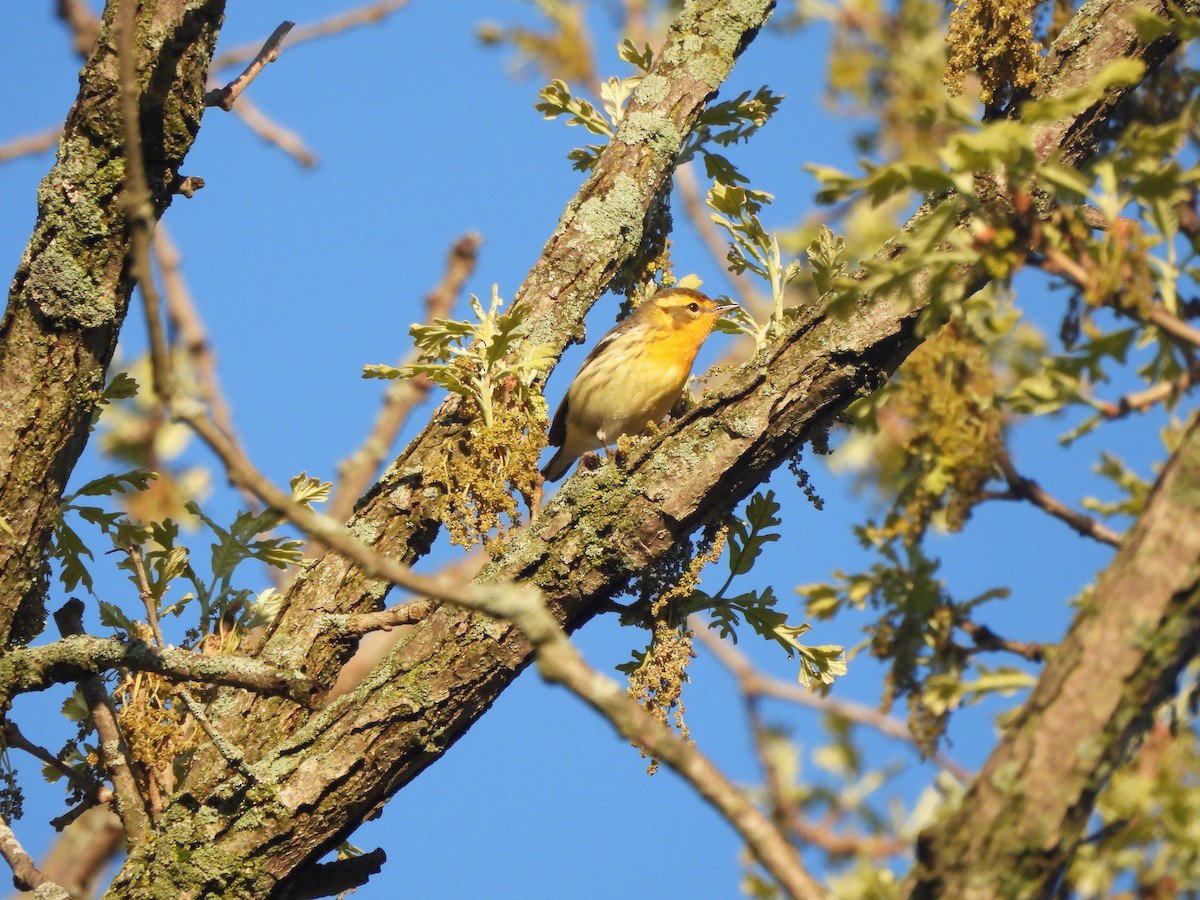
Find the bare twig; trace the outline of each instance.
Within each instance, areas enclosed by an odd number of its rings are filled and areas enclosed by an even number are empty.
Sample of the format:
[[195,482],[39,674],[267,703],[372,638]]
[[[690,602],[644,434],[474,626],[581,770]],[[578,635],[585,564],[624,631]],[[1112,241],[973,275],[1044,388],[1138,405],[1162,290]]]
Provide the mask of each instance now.
[[248,96],[243,96],[234,108],[234,113],[257,135],[268,143],[274,145],[290,157],[303,168],[314,168],[319,160],[315,152],[308,147],[300,135],[269,118]]
[[[352,512],[354,504],[371,483],[412,410],[428,396],[432,384],[426,379],[401,379],[389,384],[384,401],[369,435],[362,445],[338,466],[339,479],[326,513],[333,519],[346,520]],[[482,239],[478,234],[470,233],[459,238],[450,250],[442,280],[425,298],[426,323],[449,316],[464,285],[474,270]],[[404,362],[416,362],[416,356],[414,352]]]
[[0,145],[0,164],[22,156],[38,154],[52,149],[57,145],[62,134],[62,126],[56,126],[42,132],[13,139],[7,143]]
[[1009,487],[1008,494],[989,494],[992,499],[1021,499],[1031,503],[1064,522],[1079,534],[1113,546],[1119,546],[1122,536],[1095,519],[1070,508],[1052,496],[1031,479],[1021,476],[1006,453],[1001,455],[998,465]]
[[997,635],[987,626],[972,622],[965,622],[960,625],[961,629],[974,641],[975,649],[987,651],[1007,651],[1020,656],[1031,662],[1038,663],[1044,661],[1045,655],[1043,646],[1035,642],[1021,642],[1003,638]]
[[74,49],[79,56],[86,58],[99,34],[101,25],[100,20],[84,0],[57,0],[57,15],[68,27],[71,31]]
[[[322,699],[323,704],[353,690],[398,643],[416,626],[412,625],[394,624],[386,630],[367,631],[359,639],[353,654],[341,667],[332,686]],[[487,558],[483,552],[475,552],[463,556],[439,571],[440,576],[455,582],[464,583],[475,577]],[[420,605],[409,608],[410,604],[421,604],[427,609],[434,605],[423,598],[411,598],[394,606],[398,619],[408,615],[407,609],[414,617],[422,611]],[[343,627],[347,637],[353,637],[356,615],[349,618],[337,617],[342,625],[334,623],[334,627]],[[364,613],[369,617],[375,614]],[[365,622],[373,621],[369,618]]]
[[1200,366],[1190,371],[1185,372],[1173,380],[1159,382],[1143,390],[1125,395],[1116,402],[1101,402],[1101,409],[1104,416],[1109,419],[1121,418],[1135,412],[1143,412],[1158,404],[1182,395],[1194,386],[1200,378]]
[[[904,723],[864,704],[820,695],[799,685],[766,676],[759,672],[744,654],[714,633],[702,617],[695,615],[689,618],[689,626],[701,641],[736,678],[741,691],[748,696],[765,696],[798,704],[869,727],[887,736],[910,745],[920,754],[924,755],[923,750]],[[937,765],[961,783],[968,784],[973,776],[969,771],[939,751],[931,757]]]
[[781,774],[770,751],[770,731],[762,719],[759,707],[760,694],[743,694],[744,705],[772,808],[773,817],[798,838],[833,855],[856,855],[882,859],[911,852],[911,841],[904,838],[834,831],[834,822],[819,823],[802,814],[791,796],[789,786],[784,784]]
[[166,313],[196,375],[199,395],[210,410],[216,424],[232,439],[237,440],[229,405],[219,379],[215,355],[208,334],[184,277],[181,265],[182,256],[164,224],[160,222],[155,230],[153,249],[163,283]]
[[[292,47],[298,44],[365,25],[377,24],[394,12],[407,5],[410,0],[384,0],[386,1],[356,8],[309,25],[301,26],[294,29],[283,42],[282,47]],[[257,42],[229,49],[215,56],[210,67],[214,71],[244,63],[254,58],[262,48]]]
[[142,601],[147,613],[147,620],[157,646],[161,648],[166,646],[159,623],[157,605],[151,589],[145,568],[141,548],[133,545],[125,550],[133,565],[139,589],[139,596]]
[[[89,712],[99,738],[99,756],[104,769],[113,781],[116,809],[130,843],[137,844],[145,841],[151,824],[146,802],[132,770],[132,760],[108,697],[108,693],[101,678],[93,676],[79,680],[78,686],[89,708]],[[83,635],[82,618],[83,604],[76,599],[72,599],[54,613],[54,619],[64,639]],[[133,4],[126,1],[125,6],[132,8]]]
[[355,615],[348,618],[339,631],[350,637],[357,637],[372,631],[389,630],[397,626],[414,624],[426,618],[433,607],[430,601],[422,599],[408,601],[381,611]]
[[15,722],[6,721],[3,728],[5,746],[25,751],[56,771],[82,792],[89,805],[107,804],[114,797],[110,788],[83,775],[70,766],[65,764],[44,748],[34,744],[25,737]]
[[199,725],[216,749],[231,767],[252,783],[257,783],[258,777],[246,761],[243,752],[216,729],[206,714],[203,707],[186,688],[181,687],[177,690],[189,713]]
[[278,58],[281,48],[281,43],[294,26],[294,22],[284,21],[270,35],[241,74],[225,87],[208,91],[204,97],[205,106],[218,107],[230,112],[242,93],[267,65],[273,62]]
[[1147,318],[1152,323],[1172,337],[1194,348],[1200,348],[1200,330],[1169,311],[1166,307],[1155,303],[1151,308]]
[[26,852],[5,820],[0,819],[0,854],[8,863],[12,869],[14,884],[19,890],[30,891],[48,886],[58,890],[57,896],[68,897],[67,891],[60,886],[51,884],[39,870],[31,856]]

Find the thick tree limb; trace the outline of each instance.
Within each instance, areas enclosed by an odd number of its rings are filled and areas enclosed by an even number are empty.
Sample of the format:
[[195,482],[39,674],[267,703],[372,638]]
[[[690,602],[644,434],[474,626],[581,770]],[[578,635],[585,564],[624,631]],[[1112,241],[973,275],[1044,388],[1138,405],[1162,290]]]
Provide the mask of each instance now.
[[[566,210],[516,299],[530,308],[530,340],[562,349],[581,327],[585,313],[619,270],[642,250],[646,220],[673,170],[677,155],[708,100],[728,74],[736,58],[770,14],[774,0],[731,5],[723,0],[690,0],[673,23],[657,62],[632,95],[617,135],[601,156],[596,168]],[[423,555],[438,532],[442,490],[436,474],[454,466],[469,433],[470,424],[456,417],[457,398],[449,397],[424,430],[399,457],[361,503],[350,529],[403,563],[411,564]],[[299,646],[312,674],[323,680],[330,677],[344,650],[317,632],[321,615],[371,611],[377,607],[388,585],[363,575],[341,558],[327,554],[308,570],[305,581],[289,593],[262,651],[267,654],[291,654]]]
[[[580,626],[633,575],[655,564],[696,528],[728,513],[798,446],[857,396],[879,384],[919,341],[912,329],[920,308],[897,309],[889,297],[867,297],[844,322],[812,310],[787,336],[707,397],[674,428],[640,443],[623,467],[608,466],[570,480],[535,525],[515,537],[505,554],[480,575],[483,582],[522,581],[545,591],[568,630]],[[219,763],[193,768],[159,841],[135,851],[117,883],[122,896],[142,896],[157,878],[188,882],[188,873],[172,871],[182,846],[217,848],[234,855],[218,889],[230,897],[261,890],[274,878],[285,892],[288,875],[310,864],[374,808],[438,758],[485,710],[530,659],[530,645],[512,625],[444,606],[429,614],[359,688],[312,717],[280,744],[257,723],[293,721],[295,708],[250,698],[232,698],[217,726],[253,759],[269,760],[281,807],[266,827],[260,810],[229,807],[228,798],[244,788]],[[559,341],[619,264],[640,247],[640,222],[656,192],[643,188],[641,162],[654,178],[670,170],[649,147],[617,141],[568,210],[521,296],[534,308],[535,340]],[[423,511],[423,472],[461,432],[448,402],[425,433],[407,450],[363,506],[350,528],[392,558],[406,563],[420,554],[434,527]],[[318,630],[321,613],[340,615],[370,610],[387,588],[328,555],[303,574],[262,654],[287,664],[311,663],[314,675],[335,665],[338,649]],[[1075,63],[1086,57],[1093,73],[1110,57],[1162,53],[1164,46],[1121,42],[1103,29],[1105,3],[1090,3],[1080,14],[1092,30],[1064,32],[1072,52],[1051,54],[1044,82],[1050,95],[1079,86]],[[1062,150],[1068,160],[1085,157],[1103,116],[1090,109],[1047,128],[1041,151]],[[270,870],[248,874],[237,860],[268,847]],[[685,23],[702,40],[716,32],[693,19]],[[207,831],[196,828],[194,808],[211,811]],[[899,242],[882,252],[893,257],[906,252]],[[694,3],[686,9],[712,11],[717,4]],[[964,272],[964,291],[981,282]],[[674,80],[657,86],[673,99]],[[663,64],[687,65],[664,51]],[[1124,90],[1113,90],[1104,107],[1118,101]],[[680,81],[700,91],[686,71]],[[726,30],[719,44],[733,49]]]
[[287,697],[303,705],[310,700],[312,681],[298,671],[281,669],[254,659],[234,656],[211,656],[173,647],[158,648],[138,639],[124,640],[79,634],[63,638],[49,645],[14,649],[0,656],[0,697],[9,698],[25,693],[41,691],[55,684],[66,683],[120,669],[154,673],[178,682],[196,681],[202,683],[236,687],[273,696]]
[[1031,696],[955,812],[922,835],[915,878],[909,887],[912,897],[982,898],[1049,895],[1084,832],[1096,795],[1152,720],[1154,711],[1175,694],[1177,676],[1200,648],[1200,424],[1194,422],[1156,485],[1143,512],[1045,668]]
[[[116,4],[109,4],[103,26],[81,75],[81,93],[67,120],[55,165],[38,189],[38,221],[12,283],[8,305],[0,325],[0,393],[6,400],[0,415],[0,513],[15,534],[0,539],[0,644],[27,641],[40,631],[44,620],[44,550],[64,485],[82,449],[131,292],[125,214],[118,198],[123,188],[123,147],[113,23]],[[198,129],[207,70],[223,14],[224,0],[143,3],[137,36],[138,108],[144,121],[155,123],[143,148],[154,214],[159,217],[170,202],[173,182]]]

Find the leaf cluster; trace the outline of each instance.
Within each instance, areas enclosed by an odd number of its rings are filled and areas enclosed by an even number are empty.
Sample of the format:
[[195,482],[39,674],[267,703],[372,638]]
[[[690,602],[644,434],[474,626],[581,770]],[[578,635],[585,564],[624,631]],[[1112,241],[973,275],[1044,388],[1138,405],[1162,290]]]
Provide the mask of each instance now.
[[[191,549],[181,540],[180,524],[170,519],[145,525],[134,521],[124,512],[81,502],[82,498],[121,495],[147,489],[155,474],[137,471],[101,476],[63,498],[51,545],[51,556],[58,562],[59,578],[66,592],[82,587],[96,597],[92,567],[95,557],[71,520],[74,516],[99,529],[123,556],[117,567],[126,571],[143,610],[146,602],[153,603],[158,617],[179,617],[193,603],[198,621],[185,645],[220,628],[244,629],[254,618],[254,592],[238,585],[239,567],[250,559],[281,569],[301,563],[301,540],[269,533],[287,521],[282,515],[270,510],[257,513],[241,512],[227,528],[208,517],[194,500],[186,508],[217,538],[210,546],[207,578],[193,566]],[[126,602],[116,602],[96,596],[102,624],[131,636],[140,636],[145,629],[139,613],[129,614]],[[331,486],[302,473],[291,481],[293,499],[306,505],[326,500]],[[182,582],[188,591],[176,600],[168,599],[170,589]],[[137,552],[144,566],[145,584],[132,557]]]
[[[622,78],[611,76],[600,88],[602,109],[598,109],[586,99],[574,96],[565,81],[556,79],[538,93],[542,101],[534,106],[548,121],[564,117],[568,126],[581,126],[593,134],[610,139],[614,136],[623,118],[626,104],[645,73],[649,71],[654,61],[651,49],[647,43],[640,48],[627,38],[618,48],[619,59],[635,67],[635,74]],[[587,172],[594,168],[606,144],[595,144],[574,149],[567,154],[575,170]]]
[[739,627],[745,624],[761,637],[782,647],[790,658],[798,657],[800,664],[798,678],[803,685],[827,690],[836,678],[846,672],[843,647],[834,645],[806,645],[798,639],[812,628],[808,623],[791,624],[787,614],[777,608],[778,598],[771,587],[729,595],[734,579],[750,573],[766,544],[779,540],[781,536],[777,529],[783,523],[777,514],[781,508],[769,490],[766,494],[756,493],[745,507],[745,520],[733,519],[728,524],[728,576],[719,589],[711,594],[695,588],[685,606],[687,613],[706,611],[711,619],[710,626],[723,636],[737,642]]
[[[885,711],[899,698],[908,697],[911,731],[927,752],[932,752],[946,726],[951,711],[966,702],[974,702],[990,692],[1007,691],[1033,683],[1027,673],[1008,668],[990,671],[976,663],[967,648],[956,639],[962,626],[970,620],[976,608],[989,601],[1009,596],[1006,588],[996,588],[964,601],[955,600],[937,574],[940,564],[926,555],[919,541],[887,536],[869,523],[855,528],[860,543],[879,558],[866,572],[852,573],[836,570],[833,581],[802,586],[797,589],[806,602],[808,615],[818,619],[830,619],[845,609],[870,607],[880,612],[880,618],[867,628],[870,653],[889,665],[883,701]],[[970,683],[964,676],[974,664],[978,678]]]
[[436,479],[445,486],[443,516],[453,541],[469,547],[501,527],[503,515],[515,523],[518,511],[508,485],[529,502],[535,488],[536,458],[542,447],[546,418],[545,405],[537,384],[556,358],[551,346],[528,342],[527,308],[519,305],[504,313],[497,286],[493,286],[492,301],[487,310],[473,294],[470,301],[476,321],[437,319],[431,324],[416,324],[409,330],[420,353],[420,361],[405,366],[371,365],[364,367],[364,377],[392,379],[423,376],[467,401],[464,415],[480,419],[465,439],[468,445],[452,467],[438,473]]

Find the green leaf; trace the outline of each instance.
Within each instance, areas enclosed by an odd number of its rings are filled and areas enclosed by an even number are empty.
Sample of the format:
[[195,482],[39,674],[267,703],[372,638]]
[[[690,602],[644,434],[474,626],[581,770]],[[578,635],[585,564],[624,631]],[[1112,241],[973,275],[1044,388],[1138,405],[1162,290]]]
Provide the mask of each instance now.
[[618,46],[618,55],[620,59],[643,71],[649,71],[653,63],[653,52],[649,43],[645,43],[640,51],[631,39],[627,38]]
[[104,390],[100,403],[105,404],[118,400],[129,399],[135,396],[139,389],[139,384],[133,377],[126,372],[117,372],[112,378]]
[[807,248],[807,255],[811,276],[819,294],[823,295],[832,289],[837,278],[845,272],[847,267],[842,258],[845,251],[845,241],[825,225],[821,225],[817,236]]
[[282,569],[301,562],[303,542],[295,539],[281,537],[255,542],[248,547],[249,555],[271,566]]
[[102,625],[122,631],[127,635],[131,637],[138,635],[139,631],[135,623],[125,615],[119,607],[112,603],[100,600],[98,604],[99,608],[99,618]]
[[613,131],[607,120],[588,101],[573,97],[565,82],[557,79],[539,92],[542,102],[535,105],[535,109],[543,114],[546,119],[553,119],[567,115],[567,126],[581,125],[593,133],[611,137]]
[[104,475],[87,483],[68,497],[65,502],[80,496],[110,496],[116,493],[124,493],[131,490],[136,491],[146,491],[149,481],[158,477],[156,473],[142,469],[136,469],[124,473]]
[[77,687],[64,701],[61,707],[61,714],[70,721],[78,723],[86,721],[90,718],[90,708],[83,696],[82,692]]
[[317,478],[307,476],[304,471],[290,480],[293,501],[309,507],[314,503],[326,502],[329,498],[332,488],[332,482],[322,482]]
[[411,373],[406,373],[405,370],[394,366],[381,364],[372,364],[363,366],[362,378],[367,379],[367,378],[390,379],[397,379],[411,377]]
[[60,520],[56,526],[54,534],[54,547],[53,554],[60,562],[59,578],[67,592],[73,591],[81,584],[90,593],[93,588],[93,580],[83,558],[94,559],[93,554],[74,530]]

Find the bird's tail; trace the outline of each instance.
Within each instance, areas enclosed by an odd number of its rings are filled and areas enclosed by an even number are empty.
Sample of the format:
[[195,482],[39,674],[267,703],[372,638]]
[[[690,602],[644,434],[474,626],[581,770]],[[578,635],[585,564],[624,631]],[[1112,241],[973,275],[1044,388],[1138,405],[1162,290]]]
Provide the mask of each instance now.
[[564,476],[577,456],[568,453],[567,448],[561,447],[545,466],[541,469],[541,473],[547,482],[557,481]]

